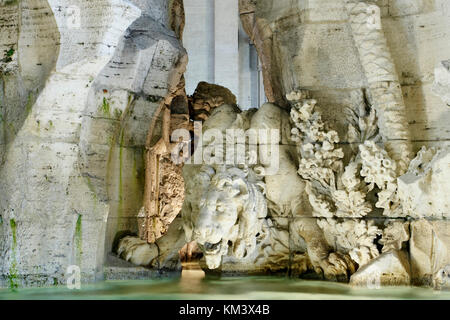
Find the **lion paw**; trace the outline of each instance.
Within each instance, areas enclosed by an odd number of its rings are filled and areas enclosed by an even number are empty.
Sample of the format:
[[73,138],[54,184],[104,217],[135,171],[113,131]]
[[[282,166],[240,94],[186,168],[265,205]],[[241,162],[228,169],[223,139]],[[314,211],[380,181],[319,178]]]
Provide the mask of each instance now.
[[330,253],[326,259],[321,260],[319,265],[322,270],[324,275],[326,279],[336,281],[348,281],[348,276],[355,272],[355,267],[352,261],[349,256],[336,253]]

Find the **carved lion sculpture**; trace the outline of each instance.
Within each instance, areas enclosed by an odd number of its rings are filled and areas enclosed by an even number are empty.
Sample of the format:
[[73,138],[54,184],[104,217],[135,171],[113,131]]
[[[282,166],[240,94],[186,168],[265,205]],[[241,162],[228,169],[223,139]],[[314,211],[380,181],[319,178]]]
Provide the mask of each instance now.
[[[241,111],[235,107],[223,105],[215,110],[204,124],[203,128],[214,129],[224,132],[229,128],[248,129],[276,129],[280,131],[280,141],[272,142],[279,144],[278,169],[276,173],[268,175],[264,174],[266,166],[259,162],[255,165],[238,168],[238,166],[200,165],[185,164],[183,171],[185,182],[185,200],[182,211],[183,223],[187,241],[197,241],[205,255],[207,267],[214,270],[226,262],[251,264],[255,265],[279,259],[280,255],[292,265],[292,243],[306,243],[305,254],[307,261],[302,267],[311,266],[316,272],[324,274],[326,278],[333,279],[347,278],[356,269],[348,256],[334,253],[324,237],[322,229],[318,226],[304,195],[305,183],[297,173],[298,164],[295,160],[297,156],[294,145],[289,139],[291,126],[287,112],[272,104],[266,104],[257,110]],[[275,227],[283,221],[291,221],[284,227]]]
[[218,166],[214,169],[214,166],[202,166],[195,182],[202,181],[194,187],[207,186],[203,191],[197,210],[192,210],[192,201],[187,200],[185,210],[183,214],[185,231],[187,237],[195,239],[204,253],[207,265],[211,270],[219,267],[223,256],[228,254],[229,250],[233,256],[239,259],[246,258],[256,250],[258,234],[262,232],[262,225],[267,214],[266,202],[263,193],[263,184],[248,176],[248,172],[234,167]]

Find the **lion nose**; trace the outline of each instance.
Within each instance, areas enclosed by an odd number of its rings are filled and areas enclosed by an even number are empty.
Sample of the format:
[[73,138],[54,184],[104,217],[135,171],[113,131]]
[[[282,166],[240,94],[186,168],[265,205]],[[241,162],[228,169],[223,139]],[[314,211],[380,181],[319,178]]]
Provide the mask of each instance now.
[[198,225],[196,229],[194,231],[194,236],[196,241],[200,243],[204,243],[211,233],[210,228],[209,228],[205,225]]

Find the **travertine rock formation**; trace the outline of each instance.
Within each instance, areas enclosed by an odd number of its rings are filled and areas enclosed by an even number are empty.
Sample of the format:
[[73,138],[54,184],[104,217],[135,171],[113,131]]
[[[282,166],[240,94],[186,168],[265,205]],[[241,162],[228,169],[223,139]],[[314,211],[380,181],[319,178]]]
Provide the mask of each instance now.
[[82,281],[89,281],[102,276],[107,254],[111,251],[115,235],[121,231],[137,232],[136,216],[142,206],[144,167],[143,157],[150,123],[157,110],[177,87],[187,63],[186,53],[170,26],[170,3],[162,0],[140,1],[103,0],[99,1],[25,0],[0,4],[2,53],[7,50],[1,69],[3,88],[1,93],[2,117],[2,134],[8,126],[15,129],[2,136],[1,148],[4,160],[0,168],[0,211],[1,217],[0,236],[0,267],[1,283],[12,285],[65,283],[68,264],[81,266]]

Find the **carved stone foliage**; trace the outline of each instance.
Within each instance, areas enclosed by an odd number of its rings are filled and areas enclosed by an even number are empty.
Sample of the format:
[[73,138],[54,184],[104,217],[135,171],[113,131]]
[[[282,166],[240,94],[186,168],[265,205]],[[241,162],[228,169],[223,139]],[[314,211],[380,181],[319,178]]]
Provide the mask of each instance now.
[[[154,242],[167,232],[168,227],[175,217],[179,214],[183,200],[184,194],[184,182],[181,175],[181,166],[172,162],[170,154],[174,144],[170,143],[169,135],[172,130],[176,129],[175,125],[186,128],[188,121],[180,121],[180,115],[176,114],[172,117],[170,109],[164,107],[162,111],[162,129],[161,138],[152,146],[147,148],[146,161],[146,176],[144,204],[138,215],[139,231],[139,235],[141,239],[146,240],[150,243]],[[152,140],[154,132],[154,125],[153,123],[147,139],[147,144]]]
[[325,235],[329,243],[334,243],[338,252],[349,254],[352,260],[356,262],[360,267],[366,264],[373,259],[379,256],[379,252],[374,242],[375,237],[381,234],[380,229],[373,224],[373,221],[367,221],[356,219],[344,220],[343,222],[339,222],[335,219],[318,219],[318,225],[325,231]]
[[[378,142],[380,137],[375,133],[374,124],[376,118],[372,111],[365,113],[351,113],[357,126],[350,124],[348,134],[352,142],[358,146],[347,165],[343,164],[344,152],[338,146],[339,138],[335,130],[328,130],[326,126],[322,121],[320,113],[314,109],[316,103],[315,99],[305,99],[306,93],[292,93],[286,97],[292,102],[291,118],[295,126],[292,130],[292,139],[298,143],[299,163],[299,168],[298,172],[307,182],[306,190],[313,209],[313,215],[317,217],[330,217],[358,218],[366,216],[376,208],[383,209],[383,215],[390,217],[418,217],[417,213],[413,212],[410,205],[415,202],[408,193],[412,192],[411,181],[422,175],[431,174],[430,163],[435,151],[422,149],[411,163],[406,174],[399,178],[398,164]],[[447,202],[438,200],[438,207],[435,211],[446,212]],[[376,193],[377,201],[371,203],[367,198],[372,191]],[[444,159],[445,155],[441,153],[432,164],[439,165],[438,157]],[[443,178],[444,174],[435,173],[436,181]],[[401,189],[399,193],[398,187],[400,182]],[[432,216],[431,212],[424,215]]]
[[[292,140],[298,143],[299,165],[298,174],[307,181],[306,191],[313,209],[313,215],[317,217],[340,217],[353,218],[366,216],[372,210],[372,206],[366,199],[366,195],[374,186],[375,173],[372,167],[373,163],[381,165],[382,158],[378,161],[373,161],[373,152],[368,151],[377,147],[373,142],[358,146],[361,151],[345,168],[343,163],[344,153],[342,148],[337,148],[339,138],[336,131],[328,129],[322,121],[320,113],[314,110],[316,102],[314,99],[304,99],[306,93],[294,92],[286,96],[292,104],[291,116],[294,126],[292,130]],[[357,129],[353,126],[350,127],[351,137],[364,136],[365,122],[360,120],[361,127]],[[372,181],[369,185],[366,181]],[[386,165],[390,164],[387,160]]]
[[386,226],[383,231],[382,240],[381,238],[379,243],[383,245],[382,252],[386,252],[392,250],[401,250],[405,242],[409,241],[410,237],[409,227],[411,223],[395,220],[390,221],[386,221]]
[[[157,227],[158,229],[156,233],[160,235],[165,235],[169,227],[169,226],[179,213],[180,213],[184,198],[184,181],[181,173],[182,167],[171,162],[170,155],[167,154],[160,157],[158,165],[159,165],[159,178],[158,210],[159,210]],[[148,232],[147,217],[146,213],[143,206],[138,216],[139,230],[140,237],[145,237],[146,232]]]
[[[371,109],[364,108],[348,113],[351,117],[347,136],[352,144],[350,159],[344,166],[344,152],[338,147],[339,137],[322,122],[320,113],[315,110],[316,101],[307,97],[308,92],[294,92],[286,96],[292,105],[291,118],[294,125],[292,132],[292,140],[296,141],[299,158],[299,175],[307,181],[305,189],[315,217],[320,218],[317,223],[323,229],[325,237],[337,252],[348,254],[359,267],[370,265],[356,274],[353,283],[358,284],[374,277],[385,284],[409,283],[410,279],[422,279],[428,277],[428,283],[441,283],[447,261],[446,247],[438,237],[423,236],[417,227],[427,223],[413,222],[415,237],[410,237],[410,223],[400,218],[445,218],[449,211],[448,191],[449,150],[438,150],[422,148],[411,162],[405,174],[399,176],[399,161],[392,159],[380,142],[375,123],[377,119]],[[389,271],[386,267],[386,261],[395,256],[404,256],[405,242],[409,242],[412,257],[418,256],[424,252],[430,256],[430,262],[439,254],[439,262],[431,262],[421,271],[413,272],[424,264],[412,259],[412,275],[407,261],[404,257],[396,262],[398,267]],[[375,215],[381,209],[384,216],[397,219],[386,220],[382,228],[374,224],[374,220],[361,220],[360,218]],[[376,273],[383,269],[392,273],[390,280],[384,277],[382,282]],[[426,250],[416,248],[428,242],[436,241],[436,251],[430,244]],[[376,243],[382,247],[380,253]],[[379,259],[375,259],[382,253]]]

